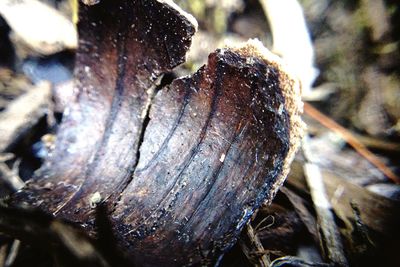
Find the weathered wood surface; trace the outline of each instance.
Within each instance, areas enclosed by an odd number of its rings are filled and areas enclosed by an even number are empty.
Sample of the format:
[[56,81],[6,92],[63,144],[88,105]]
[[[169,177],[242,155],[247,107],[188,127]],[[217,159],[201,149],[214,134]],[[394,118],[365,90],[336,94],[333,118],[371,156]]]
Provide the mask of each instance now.
[[104,1],[97,5],[89,7],[82,4],[79,27],[80,41],[76,58],[75,81],[76,92],[75,99],[65,110],[63,122],[57,135],[56,148],[44,166],[37,174],[38,179],[33,183],[36,189],[41,188],[34,196],[40,195],[40,206],[56,215],[75,221],[88,221],[91,215],[90,198],[97,192],[101,192],[101,198],[113,202],[119,197],[119,193],[131,180],[133,167],[137,161],[137,151],[145,117],[158,77],[164,72],[183,62],[185,54],[190,44],[190,37],[195,31],[194,26],[174,9],[157,1],[124,1]]
[[61,218],[80,224],[94,234],[94,206],[103,201],[106,205],[120,246],[131,255],[133,262],[139,266],[160,266],[207,265],[217,262],[220,256],[234,244],[242,228],[256,209],[265,201],[271,201],[286,176],[301,133],[300,108],[298,86],[264,50],[254,41],[242,48],[218,50],[209,55],[208,63],[192,76],[175,80],[171,85],[155,93],[156,80],[162,74],[183,61],[196,27],[182,13],[163,1],[103,1],[91,7],[82,6],[79,27],[80,38],[75,76],[76,80],[76,98],[68,107],[58,134],[55,150],[25,189],[14,196],[13,203],[25,202]]
[[[162,258],[162,263],[184,262],[188,255],[196,261],[202,257],[206,259],[213,258],[230,247],[256,208],[266,199],[272,199],[272,188],[283,169],[283,165],[289,149],[289,124],[286,109],[279,113],[279,107],[284,101],[279,85],[277,70],[255,59],[253,64],[245,64],[247,59],[234,52],[221,50],[210,55],[208,65],[191,77],[177,80],[168,88],[162,91],[156,96],[150,115],[150,121],[142,144],[139,163],[134,173],[132,181],[125,190],[113,214],[114,218],[129,231],[124,240],[128,246],[136,246],[145,251],[153,251]],[[170,247],[180,252],[171,258]]]

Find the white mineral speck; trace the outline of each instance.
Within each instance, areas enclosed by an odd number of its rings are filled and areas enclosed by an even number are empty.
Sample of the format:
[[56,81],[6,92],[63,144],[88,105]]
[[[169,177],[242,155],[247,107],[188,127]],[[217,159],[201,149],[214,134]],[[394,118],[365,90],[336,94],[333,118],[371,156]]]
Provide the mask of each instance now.
[[94,208],[101,202],[102,198],[100,193],[98,192],[96,192],[91,196],[90,201],[90,207],[93,208]]
[[284,106],[282,105],[284,104],[280,104],[278,110],[278,114],[281,115],[283,111]]

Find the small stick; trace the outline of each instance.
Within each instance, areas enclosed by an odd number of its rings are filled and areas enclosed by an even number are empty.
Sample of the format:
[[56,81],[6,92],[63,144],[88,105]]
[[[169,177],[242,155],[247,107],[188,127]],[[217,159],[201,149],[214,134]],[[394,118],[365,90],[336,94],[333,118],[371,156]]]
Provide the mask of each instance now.
[[293,206],[293,207],[300,218],[303,222],[304,224],[316,243],[320,243],[321,242],[320,237],[318,234],[317,225],[317,223],[313,215],[311,215],[307,208],[303,199],[292,191],[290,190],[286,187],[282,187],[280,190],[289,200]]
[[[239,245],[242,247],[244,253],[249,260],[253,262],[254,257],[251,254],[254,252],[264,252],[265,250],[259,238],[250,223],[247,223],[245,230],[245,234],[250,243],[249,246],[242,240]],[[270,261],[265,253],[263,253],[263,254],[257,257],[257,263],[255,263],[255,266],[260,267],[269,267],[270,265]]]
[[284,1],[280,0],[259,0],[260,3],[268,20],[273,39],[273,51],[284,59],[290,69],[300,80],[302,84],[302,92],[304,96],[311,92],[312,85],[319,71],[314,66],[314,49],[306,23],[301,5],[298,0],[288,0]]
[[5,265],[6,258],[7,256],[8,244],[3,244],[0,248],[0,267],[4,267]]
[[322,263],[316,263],[304,261],[303,259],[297,257],[291,256],[287,256],[279,258],[278,258],[274,260],[271,264],[271,267],[275,267],[292,266],[312,267],[331,267],[331,265]]
[[4,266],[4,267],[8,267],[12,266],[16,258],[17,257],[21,242],[18,240],[14,240],[11,246],[10,251],[5,261]]
[[308,146],[307,137],[303,138],[303,152],[307,162],[303,166],[306,179],[317,215],[318,221],[318,226],[320,227],[322,238],[325,242],[325,244],[321,244],[321,247],[330,261],[340,266],[348,266],[341,241],[341,238],[335,222],[331,204],[328,199],[320,170],[318,166],[312,163],[313,162],[312,155]]
[[[360,134],[348,129],[345,129],[352,135],[360,142],[365,146],[371,149],[375,149],[392,152],[396,152],[394,153],[400,152],[400,143],[398,143],[391,141],[383,140],[379,138],[371,136]],[[323,133],[327,130],[331,130],[329,129],[328,129],[317,121],[315,121],[319,124],[311,125],[313,124],[308,124],[307,127],[308,132],[313,135],[317,135]]]
[[362,156],[366,159],[377,168],[391,180],[396,184],[400,184],[400,178],[376,156],[363,144],[356,138],[346,129],[319,111],[311,105],[305,102],[304,105],[304,112],[329,129],[333,131],[339,135],[350,145]]
[[17,174],[13,171],[9,169],[7,165],[3,162],[0,161],[0,179],[3,179],[15,192],[21,189],[25,184]]

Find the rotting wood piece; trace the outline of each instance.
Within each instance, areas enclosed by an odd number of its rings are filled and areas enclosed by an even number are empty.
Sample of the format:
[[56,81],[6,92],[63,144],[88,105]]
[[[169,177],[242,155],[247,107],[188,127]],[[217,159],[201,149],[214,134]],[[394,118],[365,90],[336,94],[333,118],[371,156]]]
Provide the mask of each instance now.
[[[256,58],[241,54],[241,51],[219,50],[209,56],[208,64],[192,76],[174,81],[171,85],[156,96],[150,112],[150,121],[146,131],[140,153],[141,157],[134,173],[132,181],[124,191],[112,215],[118,226],[124,226],[123,244],[127,247],[131,247],[137,259],[142,259],[148,264],[156,266],[162,263],[170,267],[178,263],[197,262],[216,258],[233,245],[241,230],[256,208],[260,206],[265,199],[272,200],[276,186],[285,179],[279,175],[287,168],[285,164],[289,150],[290,128],[290,115],[285,106],[285,99],[281,90],[282,82],[279,70],[274,66]],[[142,251],[152,251],[158,258],[151,255],[144,257]],[[178,252],[171,257],[170,248]]]
[[165,266],[206,265],[216,263],[224,252],[234,244],[241,230],[255,210],[265,201],[271,201],[286,176],[301,134],[302,126],[299,114],[301,108],[298,85],[282,68],[277,59],[256,41],[251,41],[241,48],[223,49],[210,54],[207,64],[194,75],[176,80],[153,96],[154,81],[158,75],[182,62],[195,27],[184,16],[163,1],[121,1],[103,2],[92,7],[82,7],[79,29],[81,37],[76,69],[77,91],[76,100],[68,107],[58,135],[55,151],[27,187],[13,198],[13,203],[25,202],[57,216],[80,224],[93,234],[94,226],[93,206],[103,201],[107,205],[116,237],[121,247],[130,254],[136,266]]
[[[30,202],[36,205],[40,202],[41,208],[58,216],[79,222],[89,222],[92,218],[91,197],[100,191],[100,199],[106,199],[111,203],[118,199],[119,193],[131,180],[133,167],[137,161],[137,152],[143,128],[143,124],[156,83],[157,78],[163,73],[183,62],[196,27],[178,11],[170,6],[156,1],[120,1],[105,1],[93,6],[81,5],[80,12],[79,32],[80,40],[76,58],[75,81],[76,92],[75,99],[66,109],[63,121],[57,136],[55,148],[51,156],[37,174],[30,187],[35,189]],[[31,198],[27,195],[21,198]]]

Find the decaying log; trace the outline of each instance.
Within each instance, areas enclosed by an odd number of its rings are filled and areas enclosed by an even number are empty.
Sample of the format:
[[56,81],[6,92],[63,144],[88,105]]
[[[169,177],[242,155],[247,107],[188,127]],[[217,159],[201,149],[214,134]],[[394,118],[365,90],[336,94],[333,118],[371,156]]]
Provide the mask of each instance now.
[[158,77],[182,62],[195,30],[193,21],[168,1],[102,1],[94,6],[81,6],[79,30],[80,37],[75,75],[76,83],[75,100],[68,105],[57,138],[55,150],[25,189],[16,194],[12,200],[12,204],[25,203],[64,219],[78,224],[95,236],[94,207],[102,202],[107,206],[112,226],[119,244],[138,266],[164,266],[207,265],[216,263],[224,252],[232,246],[254,211],[265,201],[270,202],[285,179],[302,133],[302,123],[299,115],[301,108],[298,84],[283,68],[278,59],[256,41],[250,41],[242,47],[221,49],[210,54],[207,64],[193,75],[175,80],[167,87],[155,92]]

